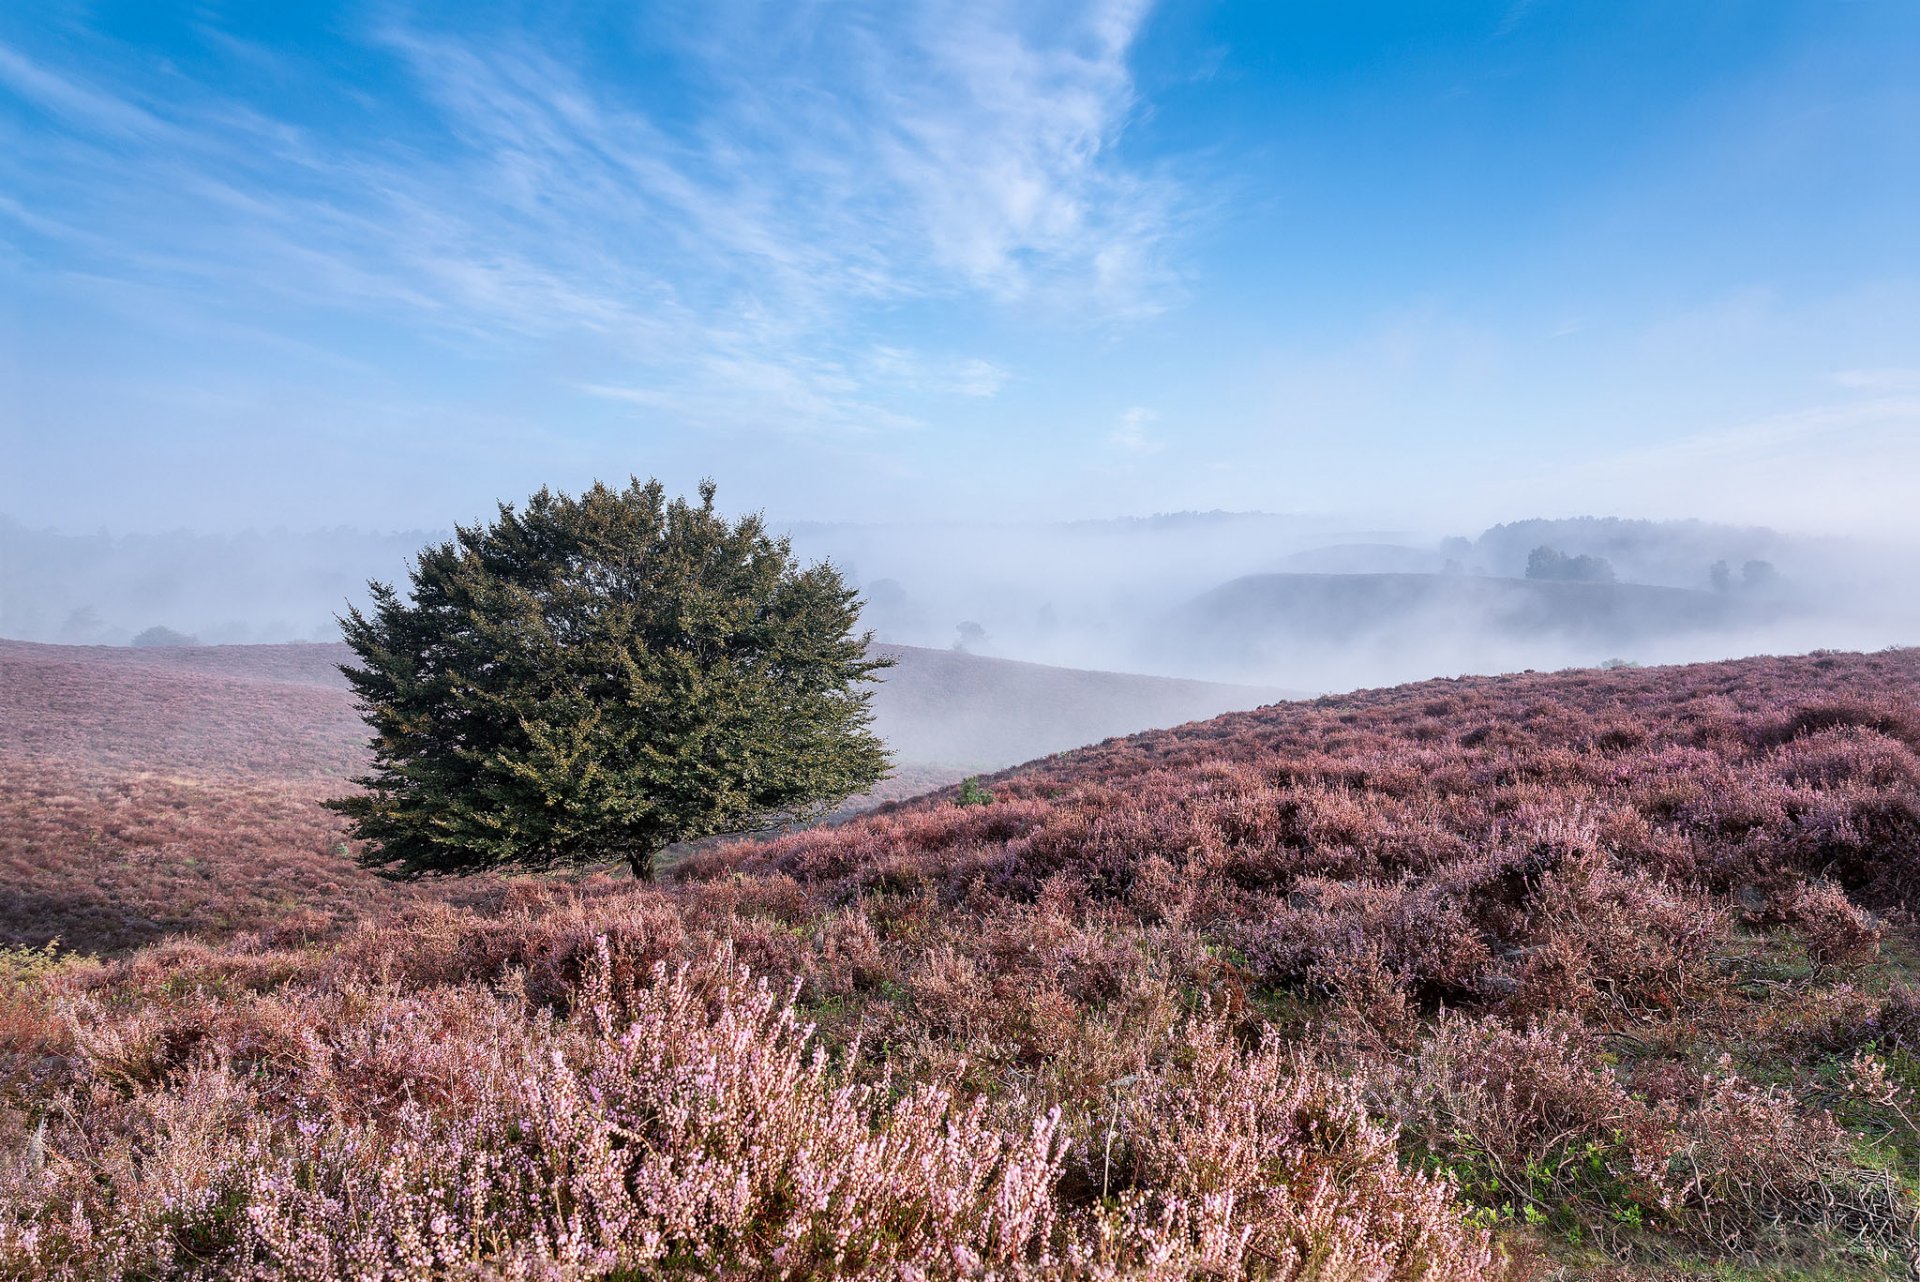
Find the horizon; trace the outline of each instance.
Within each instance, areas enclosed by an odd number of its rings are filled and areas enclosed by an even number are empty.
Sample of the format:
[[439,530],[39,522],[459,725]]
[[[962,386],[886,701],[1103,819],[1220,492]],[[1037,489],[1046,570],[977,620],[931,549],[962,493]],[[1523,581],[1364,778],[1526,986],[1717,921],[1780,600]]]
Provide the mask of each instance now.
[[[1436,531],[1368,526],[1350,513],[1251,509],[1182,509],[1083,517],[970,517],[846,520],[774,513],[763,508],[735,515],[759,515],[775,531],[798,529],[852,529],[966,527],[988,528],[1055,527],[1165,523],[1201,520],[1317,521],[1350,526],[1344,533],[1391,536],[1421,542],[1443,537]],[[491,520],[489,513],[438,526],[293,525],[284,523],[212,530],[184,524],[129,528],[102,523],[89,529],[53,524],[30,524],[0,510],[0,521],[32,534],[46,534],[65,539],[199,537],[214,539],[269,536],[307,537],[343,533],[379,538],[451,537],[454,525]],[[1779,525],[1712,521],[1697,517],[1661,518],[1622,517],[1597,511],[1551,516],[1537,514],[1494,521],[1469,531],[1474,534],[1535,521],[1595,522],[1614,521],[1655,526],[1706,525],[1729,529],[1810,537],[1809,532]],[[520,509],[525,499],[500,499],[497,504]]]

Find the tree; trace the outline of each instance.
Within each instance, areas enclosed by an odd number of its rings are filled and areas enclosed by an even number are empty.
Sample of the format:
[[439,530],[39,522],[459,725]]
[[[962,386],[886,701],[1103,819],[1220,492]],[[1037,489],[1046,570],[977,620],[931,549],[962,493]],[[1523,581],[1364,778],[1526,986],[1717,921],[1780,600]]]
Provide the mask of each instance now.
[[1588,555],[1566,555],[1549,546],[1543,545],[1533,549],[1529,555],[1525,577],[1532,580],[1569,581],[1611,583],[1615,578],[1613,567],[1605,558]]
[[374,766],[362,793],[327,803],[351,818],[365,865],[402,879],[510,866],[541,870],[625,859],[637,877],[650,877],[656,853],[675,841],[761,829],[810,816],[884,778],[889,760],[871,731],[866,684],[889,662],[868,656],[869,634],[857,634],[859,596],[828,563],[802,568],[757,515],[731,523],[714,510],[714,485],[703,482],[698,506],[634,479],[624,491],[597,484],[577,498],[541,489],[520,512],[503,503],[496,523],[457,528],[455,540],[423,549],[411,574],[411,601],[375,582],[368,612],[351,607],[340,623],[360,666],[342,665],[373,733]]
[[1780,574],[1776,567],[1770,562],[1763,560],[1749,560],[1742,565],[1741,583],[1744,590],[1751,592],[1766,592],[1778,587],[1780,582]]
[[1525,573],[1526,578],[1536,580],[1552,580],[1564,577],[1564,565],[1567,559],[1561,552],[1548,546],[1543,545],[1533,548],[1529,555]]
[[1714,562],[1709,568],[1708,576],[1711,589],[1717,593],[1726,593],[1731,591],[1733,584],[1731,568],[1725,559]]
[[155,625],[144,630],[131,639],[130,644],[135,647],[158,648],[191,647],[199,644],[198,638],[161,625]]

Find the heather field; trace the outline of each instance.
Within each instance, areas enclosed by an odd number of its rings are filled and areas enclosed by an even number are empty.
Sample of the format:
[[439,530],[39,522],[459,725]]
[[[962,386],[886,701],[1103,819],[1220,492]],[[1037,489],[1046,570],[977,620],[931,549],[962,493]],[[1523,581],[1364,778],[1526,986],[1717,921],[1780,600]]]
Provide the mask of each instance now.
[[1051,757],[988,779],[989,805],[938,792],[830,827],[700,851],[658,886],[516,879],[467,898],[353,902],[353,924],[322,933],[268,928],[165,942],[113,961],[14,950],[0,1010],[0,1276],[27,1278],[1251,1277],[1381,1282],[1554,1278],[1866,1279],[1911,1276],[1920,1262],[1920,937],[1920,651],[1436,681],[1226,716]]
[[0,324],[0,1282],[1920,1282],[1920,186],[1920,1],[1322,4],[1160,0],[247,4],[0,2],[0,273],[23,324]]
[[[182,933],[208,939],[247,929],[318,939],[364,917],[424,897],[492,895],[499,885],[483,878],[453,889],[393,886],[342,859],[343,823],[319,805],[365,769],[367,734],[337,669],[351,654],[339,643],[138,649],[0,641],[0,945],[41,946],[53,940],[87,953],[115,952]],[[1260,700],[1264,692],[1202,683],[1077,671],[893,646],[898,665],[877,701],[881,725],[898,757],[891,778],[840,808],[841,816],[954,782],[964,774],[1146,725],[1174,723]]]
[[0,944],[38,946],[56,938],[70,949],[92,953],[121,950],[183,932],[210,938],[244,928],[320,935],[423,893],[384,883],[340,857],[341,824],[318,804],[362,768],[366,730],[343,692],[326,685],[338,648],[318,645],[163,651],[3,643],[0,653]]

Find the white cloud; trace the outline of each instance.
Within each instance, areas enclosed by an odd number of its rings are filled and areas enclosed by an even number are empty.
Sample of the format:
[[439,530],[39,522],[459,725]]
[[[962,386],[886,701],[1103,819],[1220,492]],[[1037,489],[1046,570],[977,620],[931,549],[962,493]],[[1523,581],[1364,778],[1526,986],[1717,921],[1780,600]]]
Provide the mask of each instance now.
[[51,70],[0,44],[0,83],[38,108],[77,125],[116,135],[141,136],[165,136],[171,132],[163,122],[136,106]]
[[1121,416],[1120,426],[1108,437],[1109,444],[1123,454],[1139,457],[1161,452],[1165,447],[1165,443],[1150,435],[1148,427],[1160,418],[1155,410],[1137,406],[1128,409]]
[[[1019,299],[1054,288],[1084,295],[1123,311],[1151,311],[1157,304],[1154,259],[1169,226],[1172,190],[1116,161],[1114,148],[1136,104],[1125,58],[1143,16],[1141,4],[1098,6],[1081,20],[1080,40],[1045,46],[1004,25],[1005,13],[989,7],[957,5],[923,18],[921,46],[890,60],[879,92],[893,124],[877,138],[882,163],[919,219],[937,262],[1002,297]],[[921,75],[901,74],[914,62],[924,68]]]
[[1920,369],[1883,368],[1839,371],[1833,375],[1834,382],[1844,388],[1881,392],[1909,392],[1920,391]]
[[[692,121],[660,116],[633,87],[596,76],[525,31],[455,36],[392,26],[372,38],[398,59],[433,118],[406,133],[348,143],[178,84],[83,77],[0,46],[0,84],[63,123],[1,141],[0,183],[19,198],[0,206],[0,238],[55,243],[92,273],[161,288],[214,311],[274,318],[315,308],[373,315],[461,350],[501,353],[559,346],[593,373],[563,381],[650,395],[655,409],[712,419],[780,406],[789,426],[862,431],[914,422],[889,400],[992,397],[1009,373],[978,355],[874,344],[875,307],[943,299],[1109,319],[1146,314],[1163,305],[1177,190],[1123,162],[1116,147],[1137,105],[1125,59],[1144,16],[1139,3],[1101,3],[1034,21],[1023,8],[930,1],[914,10],[874,9],[796,25],[784,11],[721,5],[696,11],[709,28],[672,32],[704,113]],[[424,146],[436,128],[455,145]]]
[[882,345],[874,348],[863,363],[863,381],[915,393],[983,399],[995,396],[1006,385],[1008,372],[992,362],[978,358],[935,358],[897,347]]

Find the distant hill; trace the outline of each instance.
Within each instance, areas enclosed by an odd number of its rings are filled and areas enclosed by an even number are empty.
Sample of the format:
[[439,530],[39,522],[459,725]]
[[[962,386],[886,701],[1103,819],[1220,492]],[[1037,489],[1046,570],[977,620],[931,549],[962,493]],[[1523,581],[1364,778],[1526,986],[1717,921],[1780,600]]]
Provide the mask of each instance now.
[[1438,573],[1447,559],[1437,551],[1392,543],[1346,543],[1307,549],[1282,558],[1278,565],[1280,572],[1326,574]]
[[1622,642],[1654,632],[1713,628],[1735,621],[1735,603],[1708,592],[1625,583],[1591,583],[1405,573],[1293,573],[1244,576],[1196,598],[1191,608],[1205,627],[1236,625],[1254,629],[1257,635],[1281,634],[1305,640],[1337,642],[1406,622],[1412,616],[1437,614],[1519,635],[1567,635]]
[[1607,559],[1621,578],[1635,582],[1698,588],[1707,588],[1710,567],[1717,561],[1728,561],[1736,571],[1747,559],[1780,562],[1796,567],[1812,548],[1808,539],[1792,539],[1765,527],[1740,527],[1693,520],[1654,521],[1605,517],[1582,517],[1559,519],[1530,519],[1490,526],[1471,543],[1473,567],[1494,575],[1520,575],[1533,549],[1546,545],[1568,555],[1590,555]]
[[1164,617],[1150,637],[1150,654],[1182,659],[1189,669],[1243,673],[1287,672],[1291,680],[1331,690],[1405,675],[1590,664],[1611,657],[1644,658],[1640,650],[1683,639],[1721,636],[1769,617],[1767,605],[1702,591],[1627,583],[1558,582],[1460,575],[1389,573],[1283,573],[1243,576],[1204,593]]
[[425,531],[375,532],[342,528],[312,531],[267,530],[232,534],[198,533],[183,529],[164,533],[75,535],[29,528],[0,514],[0,636],[73,644],[120,644],[156,625],[219,643],[337,637],[334,616],[349,602],[364,604],[367,578],[404,578],[409,558],[422,547],[448,536]]

